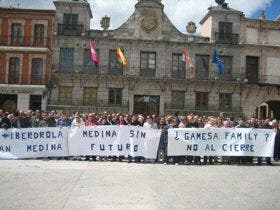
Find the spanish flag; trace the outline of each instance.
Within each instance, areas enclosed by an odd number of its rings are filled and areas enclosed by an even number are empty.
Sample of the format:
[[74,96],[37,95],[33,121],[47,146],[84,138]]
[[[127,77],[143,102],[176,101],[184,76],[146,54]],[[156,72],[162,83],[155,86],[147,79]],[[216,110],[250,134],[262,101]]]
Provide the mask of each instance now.
[[117,48],[116,51],[116,57],[119,62],[124,65],[128,64],[127,63],[127,61],[123,53],[120,48]]

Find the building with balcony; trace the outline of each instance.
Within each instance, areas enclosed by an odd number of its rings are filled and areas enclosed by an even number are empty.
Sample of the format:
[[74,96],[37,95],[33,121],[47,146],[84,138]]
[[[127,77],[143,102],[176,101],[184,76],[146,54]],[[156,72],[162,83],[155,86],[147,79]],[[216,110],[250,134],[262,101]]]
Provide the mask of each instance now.
[[[108,18],[104,17],[103,24],[104,30],[89,29],[89,22],[92,16],[89,5],[85,0],[59,0],[54,2],[57,8],[55,27],[52,83],[54,84],[48,109],[89,112],[98,112],[106,110],[110,112],[157,114],[173,114],[178,111],[182,114],[192,112],[204,115],[216,115],[220,112],[225,112],[227,116],[231,117],[259,115],[256,111],[258,106],[267,101],[267,115],[280,116],[274,106],[269,105],[271,101],[280,101],[279,82],[277,78],[277,67],[280,63],[278,60],[280,51],[279,21],[257,20],[247,19],[242,12],[232,9],[225,3],[216,6],[210,7],[208,12],[201,20],[202,29],[201,36],[183,33],[179,32],[164,13],[164,6],[160,0],[138,0],[133,14],[123,25],[114,30],[108,30]],[[100,57],[100,63],[97,65],[91,61],[89,54],[89,40],[93,40],[97,51]],[[218,73],[216,64],[212,63],[214,49],[218,50],[224,69],[223,73]],[[182,48],[186,48],[195,67],[194,72],[182,59]],[[118,62],[115,54],[118,47],[122,49],[129,63],[124,66]]]
[[46,109],[48,89],[51,73],[51,43],[53,32],[53,28],[55,13],[55,6],[51,0],[36,0],[38,1],[24,0],[19,1],[13,0],[2,0],[0,3],[0,86],[0,108],[12,112],[18,109]]

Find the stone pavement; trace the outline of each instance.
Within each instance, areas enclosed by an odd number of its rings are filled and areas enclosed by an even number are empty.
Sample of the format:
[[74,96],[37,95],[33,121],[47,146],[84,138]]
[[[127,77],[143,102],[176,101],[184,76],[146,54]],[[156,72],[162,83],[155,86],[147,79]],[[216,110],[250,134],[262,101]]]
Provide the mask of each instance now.
[[279,209],[280,203],[280,165],[270,166],[227,166],[223,165],[205,166],[180,166],[156,164],[131,164],[123,163],[74,161],[40,160],[0,160],[0,209],[84,209],[131,209],[135,210],[140,209],[244,209]]

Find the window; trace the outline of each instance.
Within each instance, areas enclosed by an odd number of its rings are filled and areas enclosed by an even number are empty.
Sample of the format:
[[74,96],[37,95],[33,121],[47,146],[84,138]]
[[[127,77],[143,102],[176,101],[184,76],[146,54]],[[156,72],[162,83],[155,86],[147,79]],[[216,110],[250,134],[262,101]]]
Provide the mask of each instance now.
[[20,70],[20,58],[18,57],[11,57],[9,60],[9,75],[8,77],[9,83],[17,83],[19,82]]
[[155,77],[156,71],[156,53],[154,52],[141,52],[140,59],[140,76],[142,76]]
[[232,32],[233,24],[230,22],[219,22],[219,33],[222,34],[232,34]]
[[258,83],[259,66],[259,57],[250,56],[246,56],[246,78],[248,79],[248,83],[252,84],[257,83]]
[[30,100],[28,101],[30,101],[29,105],[29,109],[34,110],[41,110],[42,98],[42,96],[40,95],[30,95]]
[[78,14],[64,14],[63,23],[64,24],[58,24],[58,34],[61,35],[72,36],[76,36],[81,35],[82,29],[82,25],[80,24],[78,24]]
[[78,14],[64,14],[63,23],[66,25],[77,25],[78,23]]
[[22,29],[22,25],[19,23],[14,23],[12,24],[11,33],[11,44],[14,45],[21,45],[23,44]]
[[219,109],[222,111],[229,111],[231,110],[232,102],[232,95],[228,93],[220,93],[219,96]]
[[221,79],[226,79],[224,80],[231,79],[232,69],[232,57],[230,56],[220,56],[221,62],[223,63],[224,67],[224,72],[220,75]]
[[96,104],[97,100],[97,88],[86,87],[85,89],[84,87],[84,92],[83,99],[84,105],[89,106],[87,105],[92,105]]
[[[109,53],[109,74],[116,75],[122,75],[123,71],[123,65],[117,60],[116,55],[116,50],[110,50]],[[123,49],[122,52],[124,53]]]
[[73,87],[67,87],[63,86],[65,87],[59,87],[59,93],[58,100],[59,104],[70,105],[71,105],[72,101]]
[[34,45],[37,46],[44,45],[44,25],[42,24],[35,24],[34,27]]
[[185,105],[185,92],[183,91],[172,91],[172,95],[171,100],[172,100],[171,105],[172,109],[184,109]]
[[234,34],[232,33],[233,29],[233,24],[230,22],[219,22],[219,33],[216,33],[216,37],[215,37],[217,42],[220,43],[238,43],[238,34]]
[[110,88],[109,91],[109,101],[108,99],[109,105],[121,105],[122,103],[122,89],[118,88]]
[[72,71],[73,69],[74,52],[74,48],[60,48],[60,70],[63,71]]
[[186,76],[186,63],[182,61],[182,54],[172,54],[172,77],[175,78],[185,78]]
[[41,83],[43,78],[43,59],[39,58],[33,58],[32,61],[31,77],[31,81],[32,85],[34,83]]
[[201,110],[208,110],[208,108],[209,94],[206,92],[196,92],[196,109]]
[[208,79],[209,75],[209,55],[196,55],[195,60],[196,64],[196,68],[195,75],[196,79]]
[[[92,73],[97,74],[98,70],[98,64],[97,64],[93,62],[91,57],[90,55],[90,51],[89,49],[85,49],[84,52],[83,69],[89,73]],[[95,49],[96,52],[99,56],[99,49]]]

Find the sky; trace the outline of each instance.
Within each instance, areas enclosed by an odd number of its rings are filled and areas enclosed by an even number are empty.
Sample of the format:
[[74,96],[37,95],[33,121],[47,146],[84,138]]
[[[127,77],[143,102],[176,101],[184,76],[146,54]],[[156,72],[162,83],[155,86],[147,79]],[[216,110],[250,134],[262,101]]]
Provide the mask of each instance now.
[[[161,0],[164,5],[164,11],[167,15],[171,21],[181,32],[185,33],[187,23],[191,21],[195,22],[198,27],[198,34],[200,31],[200,26],[199,22],[207,12],[209,7],[217,5],[214,0]],[[111,17],[111,22],[110,29],[115,29],[119,27],[131,16],[134,11],[134,6],[139,0],[88,0],[91,6],[93,17],[91,24],[91,29],[100,29],[100,23],[101,17],[106,15]],[[255,18],[259,18],[261,10],[264,10],[266,15],[267,19],[275,20],[280,14],[280,0],[225,0],[231,8],[238,10],[243,11],[246,17]]]

